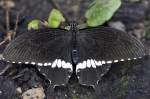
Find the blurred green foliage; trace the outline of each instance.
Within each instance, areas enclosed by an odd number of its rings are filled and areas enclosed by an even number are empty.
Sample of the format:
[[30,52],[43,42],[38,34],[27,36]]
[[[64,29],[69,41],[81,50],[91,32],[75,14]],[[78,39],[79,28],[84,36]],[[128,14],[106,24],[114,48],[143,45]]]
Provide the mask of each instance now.
[[35,29],[39,29],[40,21],[41,20],[34,19],[36,20],[31,20],[33,21],[29,22],[28,26],[28,30]]
[[104,23],[110,19],[111,19],[111,18],[119,7],[121,6],[121,0],[94,0],[94,1],[90,6],[88,10],[86,11],[85,16],[86,17],[88,26],[92,26],[93,27],[104,24]]
[[48,18],[48,27],[54,28],[58,28],[60,26],[61,22],[64,22],[65,20],[65,19],[60,11],[56,9],[53,9],[50,13],[49,17]]
[[[87,11],[86,10],[85,17],[87,21],[87,25],[92,27],[96,27],[96,26],[104,24],[105,22],[111,19],[111,18],[119,7],[121,6],[121,0],[94,0]],[[62,13],[58,10],[56,9],[52,9],[52,10],[49,15],[47,22],[47,27],[52,28],[58,28],[62,22],[65,22],[65,18],[64,18]],[[28,25],[28,29],[38,29],[39,27],[40,21],[38,20],[32,20]]]
[[[58,28],[60,26],[61,22],[64,22],[65,20],[65,19],[60,11],[56,9],[53,9],[50,13],[48,18],[48,22],[43,22],[39,20],[36,19],[31,21],[32,22],[29,22],[28,26],[28,30],[35,29],[40,29],[38,28],[42,25],[46,26],[50,28]],[[48,23],[46,25],[43,23]]]

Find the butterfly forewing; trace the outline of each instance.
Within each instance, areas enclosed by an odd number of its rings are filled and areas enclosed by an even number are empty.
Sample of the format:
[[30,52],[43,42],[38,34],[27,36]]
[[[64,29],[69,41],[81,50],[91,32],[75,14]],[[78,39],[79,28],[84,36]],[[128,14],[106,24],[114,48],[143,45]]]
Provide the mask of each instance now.
[[[71,64],[71,57],[70,53],[71,51],[70,38],[71,38],[67,30],[59,29],[39,29],[41,30],[36,30],[25,33],[23,35],[19,36],[9,44],[8,45],[4,51],[3,55],[4,59],[5,60],[14,63],[20,63],[29,64],[38,65],[39,70],[48,77],[48,79],[55,83],[57,83],[56,81],[59,79],[60,84],[66,83],[68,78],[71,74],[67,73],[69,72],[72,72],[73,68]],[[62,77],[61,78],[61,79],[58,78]],[[54,71],[56,72],[51,72]],[[53,74],[56,73],[55,75]]]
[[[88,81],[83,80],[83,75],[89,74],[87,75],[90,75],[90,72],[88,72],[88,68],[89,69],[93,67],[97,75],[94,76],[98,76],[96,80],[97,80],[101,79],[99,77],[103,76],[110,68],[110,66],[107,66],[107,68],[103,65],[107,64],[116,63],[116,62],[129,60],[136,59],[140,58],[144,56],[144,47],[142,43],[134,37],[127,33],[114,29],[105,27],[100,27],[102,28],[83,29],[79,31],[81,32],[78,34],[78,40],[79,52],[79,62],[76,67],[77,74],[79,78],[80,83],[84,83],[84,84]],[[89,77],[91,77],[93,76],[87,76],[90,78],[87,79],[94,79]],[[87,71],[86,72],[82,69],[86,69]],[[84,74],[82,73],[86,73],[87,74]],[[82,74],[82,76],[80,75]]]
[[44,63],[42,64],[52,62],[56,59],[60,59],[64,60],[68,62],[71,62],[70,55],[70,37],[65,35],[69,34],[67,32],[67,31],[59,29],[40,29],[42,30],[33,31],[25,33],[22,35],[18,37],[7,46],[3,54],[5,60],[17,62],[27,62]]
[[80,29],[80,34],[78,38],[79,46],[80,57],[80,61],[84,61],[86,57],[86,59],[93,58],[97,60],[104,60],[106,61],[124,59],[132,58],[130,59],[142,57],[144,54],[144,47],[142,43],[139,40],[127,33],[125,33],[121,31],[111,28],[102,27],[102,28],[85,29],[81,30]]

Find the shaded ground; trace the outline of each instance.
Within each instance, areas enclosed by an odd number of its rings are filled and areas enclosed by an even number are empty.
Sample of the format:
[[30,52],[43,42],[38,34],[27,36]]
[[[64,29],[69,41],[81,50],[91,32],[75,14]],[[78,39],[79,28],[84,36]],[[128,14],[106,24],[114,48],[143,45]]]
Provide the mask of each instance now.
[[[0,99],[20,99],[23,93],[33,88],[43,88],[46,95],[47,99],[149,99],[150,97],[150,58],[146,57],[141,60],[136,61],[113,64],[111,70],[104,76],[102,80],[98,85],[95,90],[91,87],[86,86],[82,86],[77,83],[69,84],[65,86],[56,87],[54,92],[52,87],[51,87],[46,79],[39,73],[35,67],[21,66],[16,64],[12,66],[13,65],[2,61],[0,61],[0,72],[4,71],[5,65],[12,67],[13,72],[7,71],[4,76],[0,76],[0,89],[6,94],[1,94],[0,90]],[[131,33],[143,41],[149,50],[149,41],[150,37],[148,33],[150,30],[150,0],[125,0],[121,8],[109,22],[104,25],[116,27]],[[19,28],[16,35],[18,35],[26,30],[26,26],[29,21],[33,19],[46,19],[51,8],[53,8],[48,0],[36,0],[36,2],[32,0],[18,0],[16,3],[16,7],[12,10],[11,15],[11,28],[13,28],[15,21],[15,17],[16,13],[22,9],[24,9],[20,17]],[[80,23],[83,19],[84,13],[87,6],[91,0],[81,1],[83,0],[64,0],[55,0],[59,3],[61,10],[62,8],[64,12],[70,20],[74,16]],[[3,38],[4,33],[1,28],[5,28],[6,27],[4,19],[5,17],[4,10],[0,7],[0,31],[1,41]],[[0,47],[1,52],[5,45]],[[27,94],[28,97],[33,95]],[[20,77],[16,77],[16,75],[20,75]],[[39,96],[39,98],[43,96]],[[17,87],[17,92],[16,90]]]

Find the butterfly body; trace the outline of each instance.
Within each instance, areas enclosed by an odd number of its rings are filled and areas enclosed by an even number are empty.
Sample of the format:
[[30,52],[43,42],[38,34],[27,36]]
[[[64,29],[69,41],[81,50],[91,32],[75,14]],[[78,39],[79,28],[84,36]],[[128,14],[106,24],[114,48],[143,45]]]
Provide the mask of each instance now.
[[77,36],[78,31],[77,24],[73,22],[73,23],[70,24],[70,31],[72,35],[72,43],[71,47],[72,45],[71,52],[71,56],[72,62],[75,66],[77,64],[79,56],[78,58],[78,49]]
[[[76,23],[72,22],[69,31],[64,29],[41,29],[27,32],[19,36],[8,45],[5,50],[3,54],[4,60],[14,63],[22,63],[27,64],[38,65],[40,72],[45,73],[48,78],[53,81],[58,83],[58,79],[61,84],[66,84],[73,71],[77,75],[81,84],[92,85],[96,83],[109,69],[111,63],[115,63],[121,61],[125,61],[142,58],[145,54],[145,50],[143,44],[139,40],[127,33],[111,28],[105,27],[89,28],[83,29],[79,29]],[[58,74],[53,74],[56,73]]]

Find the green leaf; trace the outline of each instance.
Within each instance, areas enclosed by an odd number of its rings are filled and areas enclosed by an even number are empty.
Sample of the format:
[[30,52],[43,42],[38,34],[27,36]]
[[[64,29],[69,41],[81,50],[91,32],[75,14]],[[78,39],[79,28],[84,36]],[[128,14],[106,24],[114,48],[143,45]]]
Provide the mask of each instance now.
[[61,22],[64,22],[65,20],[65,19],[60,11],[56,9],[53,9],[50,13],[48,20],[48,27],[54,28],[58,28],[60,26]]
[[111,18],[116,11],[121,5],[121,0],[95,0],[87,11],[86,10],[85,17],[87,18],[87,22],[88,26],[94,26],[92,27],[96,26],[104,24],[104,23],[110,19],[111,19]]
[[29,22],[28,26],[28,30],[35,29],[39,29],[40,20],[35,20],[37,19],[33,20],[30,22]]

